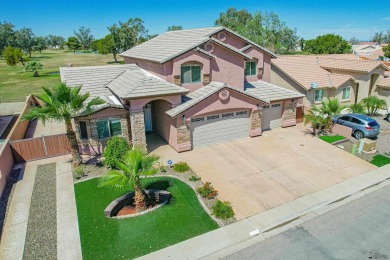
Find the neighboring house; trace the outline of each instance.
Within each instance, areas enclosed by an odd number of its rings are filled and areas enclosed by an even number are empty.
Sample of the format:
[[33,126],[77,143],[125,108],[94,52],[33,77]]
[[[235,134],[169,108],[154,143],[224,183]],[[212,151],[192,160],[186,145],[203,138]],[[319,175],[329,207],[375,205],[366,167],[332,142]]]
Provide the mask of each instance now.
[[353,53],[354,54],[364,59],[373,60],[379,60],[382,58],[386,61],[390,60],[386,57],[382,57],[384,56],[383,47],[387,46],[387,44],[379,44],[375,42],[370,43],[370,42],[366,43],[357,45],[352,45]]
[[305,95],[304,104],[307,107],[314,105],[321,104],[325,98],[335,98],[345,105],[350,105],[360,101],[364,98],[370,95],[375,95],[387,100],[390,105],[390,85],[387,77],[385,79],[385,73],[390,70],[386,65],[378,61],[367,61],[340,55],[297,55],[295,56],[281,56],[276,59],[272,60],[272,64],[271,83],[284,87],[288,89],[295,90]]
[[106,104],[96,107],[92,114],[80,114],[74,120],[83,153],[101,153],[107,138],[117,135],[123,135],[136,146],[146,147],[146,133],[154,131],[179,152],[187,151],[199,147],[229,141],[248,136],[254,137],[261,135],[263,131],[278,127],[292,126],[296,124],[297,111],[302,104],[303,94],[270,84],[271,59],[276,57],[273,53],[235,33],[223,27],[208,28],[167,32],[120,54],[125,60],[125,65],[98,66],[94,67],[60,68],[61,78],[69,87],[82,85],[81,93],[89,92],[92,97],[100,97],[106,100]]

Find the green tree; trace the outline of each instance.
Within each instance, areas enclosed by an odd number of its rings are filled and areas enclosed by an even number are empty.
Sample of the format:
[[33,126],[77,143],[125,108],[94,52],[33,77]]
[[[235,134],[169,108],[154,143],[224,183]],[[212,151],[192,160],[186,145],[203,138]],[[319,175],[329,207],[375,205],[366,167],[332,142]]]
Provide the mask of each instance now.
[[332,131],[333,121],[333,117],[340,114],[342,110],[347,107],[341,105],[338,99],[333,98],[331,99],[328,98],[328,100],[322,102],[322,104],[320,108],[319,109],[321,115],[324,121],[323,120],[324,124],[326,130],[327,128],[330,132]]
[[90,49],[93,51],[98,51],[98,43],[99,43],[101,39],[96,39],[98,40],[93,40],[91,43]]
[[79,28],[78,31],[74,30],[74,34],[78,39],[83,49],[90,49],[91,44],[94,39],[94,37],[91,33],[91,29],[90,28],[86,28],[83,26]]
[[183,30],[183,29],[181,25],[171,25],[173,26],[169,26],[167,29],[167,31],[172,31]]
[[349,112],[354,113],[361,114],[365,114],[364,105],[361,103],[354,103],[356,104],[352,104],[348,109]]
[[144,195],[142,191],[141,176],[150,175],[157,173],[158,169],[157,165],[158,163],[159,157],[154,155],[147,155],[143,154],[141,150],[136,147],[134,150],[128,151],[122,160],[116,160],[116,167],[121,171],[114,170],[108,171],[105,175],[100,178],[99,187],[108,187],[118,189],[124,189],[130,187],[134,189],[134,202],[137,213],[145,210],[145,199]]
[[140,40],[144,39],[148,32],[145,28],[143,24],[143,20],[139,18],[130,18],[128,21],[124,22],[119,21],[119,25],[115,24],[107,28],[112,36],[112,38],[115,50],[112,53],[114,57],[115,62],[117,62],[117,54],[129,49],[141,42]]
[[49,46],[53,48],[58,48],[62,49],[66,43],[65,39],[63,37],[59,36],[51,35],[51,34],[46,37],[46,41]]
[[352,37],[349,42],[351,45],[357,45],[361,42],[355,37]]
[[64,122],[66,129],[66,135],[70,145],[70,149],[73,159],[73,164],[76,166],[80,165],[82,161],[80,154],[75,132],[73,128],[71,120],[77,114],[84,111],[88,113],[92,111],[92,107],[104,103],[104,101],[98,98],[94,98],[87,102],[90,93],[79,94],[81,87],[68,88],[65,84],[61,84],[54,87],[52,91],[47,88],[43,87],[45,93],[41,95],[37,95],[36,97],[43,102],[43,106],[31,108],[27,114],[22,118],[29,120],[37,119],[42,121],[44,125],[49,120]]
[[386,40],[386,36],[383,31],[379,32],[375,32],[374,36],[372,37],[372,41],[374,42],[378,42],[376,43],[380,44]]
[[0,53],[2,53],[5,49],[7,46],[11,46],[15,47],[15,38],[14,25],[10,23],[5,21],[4,23],[0,22]]
[[386,46],[385,46],[382,48],[384,53],[384,56],[388,58],[390,58],[390,44]]
[[376,114],[379,109],[386,109],[387,107],[387,103],[385,100],[381,99],[376,96],[370,96],[368,97],[361,100],[363,101],[361,101],[366,110],[368,115],[372,116]]
[[325,122],[324,118],[321,113],[320,109],[313,105],[310,109],[307,114],[304,115],[304,124],[306,125],[310,123],[313,131],[313,135],[317,135],[317,129],[321,128],[323,127]]
[[67,42],[66,45],[67,45],[69,49],[73,50],[75,54],[76,49],[77,50],[80,49],[81,45],[77,37],[72,36],[70,37],[69,37]]
[[113,37],[110,33],[103,38],[101,39],[97,42],[97,50],[98,50],[100,54],[106,55],[111,53],[112,54],[113,54],[115,58],[117,54],[116,51],[116,49],[114,44]]
[[32,62],[28,62],[25,68],[26,71],[29,72],[34,72],[33,76],[35,77],[39,77],[39,75],[38,71],[43,69],[43,65],[39,62],[35,61],[30,61]]
[[104,162],[103,160],[104,164],[113,169],[117,168],[115,166],[116,160],[122,160],[125,154],[131,149],[127,140],[123,137],[118,136],[114,136],[107,141],[107,144],[103,152]]
[[31,29],[29,28],[23,28],[18,31],[17,31],[15,35],[17,47],[18,47],[30,56],[28,57],[31,58],[32,51],[35,44],[35,36]]
[[295,51],[299,43],[299,38],[296,34],[296,29],[292,29],[287,26],[286,23],[280,20],[277,14],[273,13],[262,13],[258,11],[252,14],[245,9],[237,10],[234,8],[230,8],[225,12],[221,13],[219,17],[215,22],[215,25],[227,27],[228,28],[256,43],[267,48],[272,51],[278,53],[290,53]]
[[315,39],[307,40],[305,46],[304,50],[306,53],[313,54],[336,54],[351,53],[352,49],[348,42],[341,37],[342,36],[331,34],[327,34],[325,35],[319,36]]
[[18,48],[15,48],[11,46],[9,46],[5,48],[5,49],[2,53],[2,57],[6,60],[6,64],[11,65],[9,66],[14,66],[18,63],[21,62],[24,67],[24,61],[23,57],[24,55],[22,51]]
[[47,43],[45,38],[43,37],[36,37],[34,43],[33,49],[36,51],[39,51],[41,54],[42,50],[43,50],[47,48]]

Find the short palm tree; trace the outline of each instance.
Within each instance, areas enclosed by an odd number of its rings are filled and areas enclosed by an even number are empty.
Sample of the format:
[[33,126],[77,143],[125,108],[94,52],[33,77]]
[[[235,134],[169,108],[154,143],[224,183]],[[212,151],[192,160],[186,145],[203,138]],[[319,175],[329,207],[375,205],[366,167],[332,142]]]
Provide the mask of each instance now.
[[43,65],[40,62],[36,61],[32,61],[28,63],[27,64],[25,68],[26,71],[30,72],[34,72],[34,77],[39,77],[39,75],[38,71],[43,69]]
[[86,112],[88,113],[92,111],[92,106],[105,103],[104,101],[98,98],[94,98],[87,102],[90,93],[79,94],[81,87],[68,88],[65,84],[61,84],[55,87],[54,87],[52,91],[45,87],[43,89],[45,93],[35,96],[45,104],[41,107],[34,107],[22,118],[29,120],[36,119],[41,120],[45,125],[45,122],[51,120],[64,122],[66,127],[66,135],[70,144],[70,148],[73,159],[73,163],[75,166],[80,165],[82,161],[79,150],[76,135],[71,122],[72,117],[81,112]]
[[330,131],[332,131],[333,119],[333,117],[340,114],[342,110],[347,107],[341,105],[338,99],[333,98],[331,99],[328,98],[328,100],[323,102],[321,107],[319,109],[324,118],[325,128],[329,130]]
[[310,123],[313,130],[313,135],[316,135],[317,133],[317,129],[321,128],[324,124],[325,119],[324,118],[321,113],[320,109],[315,106],[312,106],[308,113],[304,115],[304,124],[306,125]]
[[359,114],[364,114],[365,112],[364,105],[361,103],[354,103],[356,104],[352,104],[348,109],[349,112]]
[[376,114],[379,108],[380,109],[384,109],[387,107],[387,103],[385,100],[381,99],[376,96],[369,96],[369,97],[362,99],[362,103],[365,108],[366,108],[368,115],[370,115],[371,116]]
[[120,171],[114,170],[108,171],[105,175],[100,178],[99,187],[108,187],[116,189],[134,188],[134,202],[137,213],[145,210],[145,198],[142,189],[141,180],[141,176],[157,174],[158,168],[157,168],[159,157],[155,155],[147,155],[142,152],[139,148],[135,148],[126,153],[122,160],[116,160],[116,168],[120,169]]

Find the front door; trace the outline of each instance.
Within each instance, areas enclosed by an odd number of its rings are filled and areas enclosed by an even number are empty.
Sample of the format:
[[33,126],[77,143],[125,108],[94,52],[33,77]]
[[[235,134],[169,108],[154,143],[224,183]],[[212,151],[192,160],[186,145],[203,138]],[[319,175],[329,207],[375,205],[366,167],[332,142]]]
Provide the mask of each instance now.
[[152,120],[152,109],[151,104],[149,104],[145,106],[143,110],[144,112],[144,116],[145,132],[151,132],[153,131]]

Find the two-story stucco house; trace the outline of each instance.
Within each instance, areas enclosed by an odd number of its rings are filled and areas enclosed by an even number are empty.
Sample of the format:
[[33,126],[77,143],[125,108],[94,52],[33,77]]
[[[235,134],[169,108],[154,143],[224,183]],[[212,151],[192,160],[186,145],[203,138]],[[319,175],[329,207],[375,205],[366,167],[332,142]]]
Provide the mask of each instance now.
[[284,87],[288,89],[295,90],[305,95],[304,104],[307,108],[313,105],[321,104],[324,98],[335,98],[346,105],[354,104],[371,95],[375,95],[386,100],[390,106],[390,83],[387,73],[389,69],[385,64],[379,61],[363,60],[356,55],[290,55],[282,56],[272,60],[271,83]]
[[69,87],[82,85],[81,92],[89,92],[92,97],[100,97],[108,102],[95,108],[92,114],[79,114],[74,120],[83,153],[101,152],[107,138],[117,135],[125,136],[134,146],[147,147],[146,133],[155,132],[179,152],[187,151],[199,147],[234,140],[239,138],[260,136],[263,131],[278,127],[292,126],[296,124],[296,109],[302,105],[303,94],[270,84],[271,59],[276,57],[273,53],[241,36],[223,27],[206,28],[167,32],[122,53],[125,65],[60,68],[61,78]]

